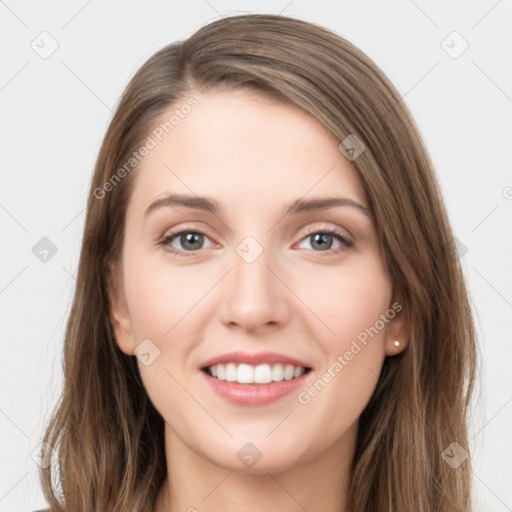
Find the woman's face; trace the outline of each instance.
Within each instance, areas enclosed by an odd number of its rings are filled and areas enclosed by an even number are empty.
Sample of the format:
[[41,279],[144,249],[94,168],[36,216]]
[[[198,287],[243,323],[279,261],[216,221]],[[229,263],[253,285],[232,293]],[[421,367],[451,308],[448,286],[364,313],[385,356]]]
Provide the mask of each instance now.
[[[400,304],[393,299],[391,283],[385,269],[364,191],[348,159],[338,149],[339,142],[316,120],[294,106],[278,103],[246,91],[196,95],[198,103],[160,140],[141,160],[127,211],[120,285],[115,285],[111,311],[118,346],[127,354],[136,355],[148,396],[166,422],[166,436],[212,464],[238,471],[273,471],[285,469],[327,453],[353,446],[359,417],[375,389],[385,356],[399,353],[406,345],[407,325]],[[337,200],[319,209],[315,201],[327,199]],[[167,121],[179,104],[154,124]]]

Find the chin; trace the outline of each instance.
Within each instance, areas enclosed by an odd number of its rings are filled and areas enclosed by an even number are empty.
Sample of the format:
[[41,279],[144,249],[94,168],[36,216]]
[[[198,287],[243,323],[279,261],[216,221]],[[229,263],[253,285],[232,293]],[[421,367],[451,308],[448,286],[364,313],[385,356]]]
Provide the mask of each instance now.
[[304,449],[304,440],[298,436],[294,439],[288,439],[288,443],[284,444],[278,439],[265,438],[268,432],[262,435],[238,437],[220,442],[213,442],[203,450],[203,456],[210,460],[212,464],[234,472],[246,474],[263,474],[281,472],[298,465],[308,459]]

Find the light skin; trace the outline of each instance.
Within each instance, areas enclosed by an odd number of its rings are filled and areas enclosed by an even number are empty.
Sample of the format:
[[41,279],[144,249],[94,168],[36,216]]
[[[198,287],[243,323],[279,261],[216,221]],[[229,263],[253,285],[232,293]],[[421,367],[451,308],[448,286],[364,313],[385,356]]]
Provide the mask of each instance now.
[[[286,206],[296,200],[344,197],[368,209],[367,198],[352,165],[338,149],[339,141],[313,117],[294,106],[279,103],[248,91],[194,93],[199,103],[141,162],[128,206],[121,266],[111,266],[111,318],[119,348],[128,355],[146,338],[161,352],[147,367],[137,358],[144,385],[153,404],[164,419],[168,475],[156,499],[154,512],[267,510],[339,512],[345,510],[350,464],[353,455],[359,418],[375,388],[385,357],[396,355],[407,347],[409,327],[405,308],[388,321],[349,362],[306,404],[298,402],[298,394],[309,389],[366,328],[370,327],[397,302],[381,254],[370,212],[348,204],[319,210],[285,213]],[[207,386],[200,367],[207,359],[235,350],[278,352],[306,361],[312,369],[299,389],[265,406],[241,406],[230,403]],[[157,207],[145,216],[148,206],[170,194],[207,197],[219,203],[218,213],[178,206]],[[248,235],[253,237],[263,252],[249,264],[236,250]],[[250,441],[261,453],[261,459],[251,467],[245,466],[236,454]],[[163,237],[182,230],[205,235],[191,245],[179,234],[162,246]],[[334,229],[353,245],[348,245],[333,235],[320,235]],[[188,253],[185,257],[171,253],[171,249]]]

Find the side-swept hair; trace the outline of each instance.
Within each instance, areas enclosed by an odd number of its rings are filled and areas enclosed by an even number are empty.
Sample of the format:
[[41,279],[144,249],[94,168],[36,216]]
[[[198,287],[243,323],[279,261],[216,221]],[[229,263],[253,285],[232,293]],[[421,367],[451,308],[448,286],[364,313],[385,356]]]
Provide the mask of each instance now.
[[53,464],[40,472],[43,489],[52,512],[151,512],[158,491],[165,478],[164,421],[149,400],[139,374],[135,357],[124,354],[117,346],[109,317],[108,264],[119,261],[122,252],[126,210],[137,168],[130,172],[106,194],[97,193],[140,147],[161,115],[197,91],[249,89],[299,107],[318,119],[340,142],[353,133],[365,144],[365,150],[352,164],[367,194],[387,271],[410,314],[411,330],[408,348],[397,356],[386,358],[373,396],[361,416],[350,481],[347,507],[350,512],[471,512],[471,457],[455,469],[444,461],[441,453],[454,441],[469,451],[467,428],[477,362],[475,331],[464,279],[442,197],[431,162],[416,124],[398,92],[379,68],[366,55],[341,36],[314,24],[284,16],[262,14],[227,17],[205,25],[186,40],[168,45],[150,57],[134,75],[123,94],[103,140],[91,182],[74,299],[66,329],[63,359],[64,381],[62,394],[42,439],[52,447]]

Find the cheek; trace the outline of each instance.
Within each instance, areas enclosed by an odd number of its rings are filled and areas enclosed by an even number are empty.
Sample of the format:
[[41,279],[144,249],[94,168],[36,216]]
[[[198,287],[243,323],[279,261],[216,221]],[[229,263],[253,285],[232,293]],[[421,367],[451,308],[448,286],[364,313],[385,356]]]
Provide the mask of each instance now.
[[315,326],[316,339],[321,342],[325,351],[329,353],[334,349],[341,350],[361,333],[375,324],[380,314],[385,313],[390,304],[391,296],[391,284],[378,259],[366,261],[361,261],[356,265],[337,268],[333,267],[320,273],[309,273],[306,279],[302,278],[297,283],[298,297],[304,297],[304,301],[311,310],[307,317]]
[[[328,275],[324,272],[321,280],[318,275],[310,275],[306,281],[302,281],[301,293],[309,299],[307,303],[316,316],[308,315],[311,334],[324,356],[323,365],[318,374],[317,379],[309,389],[305,389],[302,403],[316,402],[317,407],[328,403],[332,413],[339,414],[349,422],[354,420],[363,410],[375,389],[385,356],[384,342],[387,323],[380,320],[390,306],[391,296],[391,283],[379,259],[375,258],[360,259],[356,265],[329,269]],[[325,286],[318,286],[318,282],[326,282]],[[333,427],[332,435],[338,427]]]
[[137,254],[137,250],[132,250],[130,257],[125,260],[125,284],[135,345],[148,338],[154,345],[148,345],[152,357],[150,365],[145,365],[139,358],[137,362],[145,388],[152,403],[164,418],[173,418],[173,425],[188,424],[188,416],[194,412],[194,408],[190,408],[190,397],[179,384],[183,381],[183,366],[193,345],[192,341],[198,334],[192,329],[198,324],[194,317],[201,308],[194,308],[198,301],[208,290],[208,280],[199,279],[185,267],[174,267],[161,256],[149,257],[144,253]]
[[181,328],[180,321],[185,318],[189,321],[194,315],[194,308],[211,286],[211,280],[199,278],[197,269],[193,270],[193,266],[173,266],[172,261],[168,261],[172,256],[157,254],[150,257],[145,253],[138,254],[134,251],[130,259],[126,261],[125,283],[131,319],[135,335],[146,337],[154,336],[162,342],[172,337],[175,326]]

